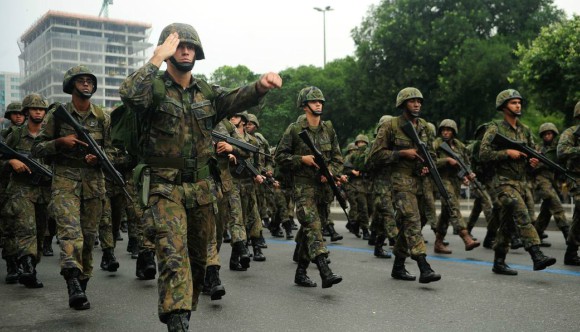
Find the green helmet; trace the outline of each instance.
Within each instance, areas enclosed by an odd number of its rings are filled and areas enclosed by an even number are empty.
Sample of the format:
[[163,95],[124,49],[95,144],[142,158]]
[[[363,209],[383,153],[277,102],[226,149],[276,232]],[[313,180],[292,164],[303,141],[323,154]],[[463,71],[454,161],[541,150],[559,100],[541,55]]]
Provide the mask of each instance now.
[[253,122],[259,129],[260,125],[257,116],[254,114],[250,114],[252,113],[248,114],[247,115],[247,121],[249,122]]
[[542,137],[544,132],[549,131],[553,131],[555,135],[553,136],[559,135],[559,132],[557,128],[553,123],[547,122],[548,123],[543,123],[539,128],[539,133],[540,137]]
[[357,148],[354,142],[352,142],[347,145],[347,150],[348,152],[352,151],[357,150]]
[[314,86],[311,86],[304,88],[299,92],[297,100],[297,107],[300,108],[304,107],[308,101],[321,101],[324,105],[325,99],[322,92],[319,88],[318,88]]
[[42,109],[47,110],[49,106],[48,102],[42,95],[35,93],[33,93],[28,95],[23,99],[22,103],[22,107],[21,111],[24,112],[28,110],[30,108]]
[[396,108],[399,108],[406,100],[417,98],[421,100],[422,103],[423,99],[423,96],[421,92],[416,88],[412,87],[407,87],[403,89],[397,94],[396,101]]
[[19,102],[13,102],[8,105],[4,114],[4,116],[6,119],[10,119],[10,114],[13,113],[20,113],[22,108],[22,104]]
[[502,90],[497,96],[496,99],[496,110],[501,111],[504,104],[508,101],[514,99],[519,99],[523,101],[524,100],[520,93],[517,90],[513,89]]
[[481,140],[483,137],[487,129],[488,123],[486,123],[477,127],[475,132],[474,134],[474,138],[477,140]]
[[159,45],[163,44],[169,35],[174,32],[178,32],[180,43],[189,43],[194,45],[195,49],[195,60],[201,60],[205,58],[203,48],[199,36],[197,32],[191,25],[183,23],[172,23],[164,28],[160,35],[158,42],[158,46]]
[[355,144],[360,141],[364,142],[368,145],[369,144],[369,140],[368,136],[363,134],[358,134],[360,135],[357,135],[355,140]]
[[575,105],[574,112],[574,118],[580,118],[580,101]]
[[243,112],[236,113],[231,117],[236,116],[241,117],[244,122],[247,123],[248,121],[248,113],[247,111],[243,111]]
[[451,119],[445,119],[443,120],[442,120],[439,126],[439,134],[440,134],[442,129],[445,128],[449,128],[453,130],[455,136],[457,135],[458,131],[457,125],[455,121]]
[[430,122],[427,122],[427,126],[434,135],[436,131],[436,128],[434,124]]
[[391,115],[383,115],[380,119],[378,123],[378,126],[380,126],[385,122],[393,118]]
[[92,93],[94,93],[97,89],[97,78],[87,66],[83,65],[80,65],[69,68],[66,72],[64,76],[63,83],[63,92],[68,94],[72,94],[73,90],[74,80],[77,76],[85,75],[89,76],[93,79],[94,83]]

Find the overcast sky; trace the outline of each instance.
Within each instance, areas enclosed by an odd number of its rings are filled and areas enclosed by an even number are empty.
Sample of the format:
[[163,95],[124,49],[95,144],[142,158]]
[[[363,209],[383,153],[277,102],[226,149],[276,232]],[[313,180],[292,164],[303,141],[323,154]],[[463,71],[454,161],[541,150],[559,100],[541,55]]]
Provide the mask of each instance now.
[[[333,11],[326,12],[327,61],[354,54],[354,44],[351,37],[351,30],[359,25],[371,5],[377,5],[381,0],[250,0],[246,1],[202,0],[114,0],[114,4],[109,7],[109,18],[152,23],[150,42],[155,44],[163,27],[172,22],[182,22],[191,24],[197,29],[203,45],[206,59],[197,63],[194,72],[208,75],[222,65],[235,66],[241,63],[257,73],[281,70],[302,65],[323,66],[323,14],[312,8],[331,6]],[[17,42],[24,31],[49,10],[55,10],[97,16],[101,8],[102,0],[19,0],[15,1],[1,0],[0,9],[0,71],[19,72],[18,57],[20,53]],[[580,14],[580,0],[555,0],[556,5],[565,10],[568,15]]]

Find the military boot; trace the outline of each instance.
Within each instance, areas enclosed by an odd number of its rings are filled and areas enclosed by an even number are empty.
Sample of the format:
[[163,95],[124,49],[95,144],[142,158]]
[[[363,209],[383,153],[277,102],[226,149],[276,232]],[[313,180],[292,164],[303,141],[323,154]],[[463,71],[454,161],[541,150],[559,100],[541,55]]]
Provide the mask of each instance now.
[[257,239],[258,238],[252,238],[253,257],[253,260],[256,261],[265,261],[266,259],[261,250],[261,248],[257,243],[256,245]]
[[484,239],[483,243],[483,247],[487,249],[492,249],[494,241],[495,241],[495,232],[488,230]]
[[331,236],[330,229],[329,231],[328,227],[323,227],[321,232],[323,237],[329,237]]
[[231,243],[232,240],[231,235],[228,229],[224,229],[223,234],[223,243]]
[[169,332],[186,332],[189,330],[189,326],[190,312],[186,311],[179,310],[173,312],[169,314],[166,324]]
[[215,265],[207,266],[206,273],[206,278],[209,284],[209,293],[211,300],[220,300],[226,293],[224,286],[221,283],[219,276],[219,271],[220,267]]
[[27,255],[19,258],[19,265],[22,272],[19,277],[18,282],[28,288],[43,288],[43,283],[36,278],[37,273],[35,269],[36,264],[35,259],[32,255]]
[[374,255],[375,257],[388,259],[392,257],[391,253],[386,250],[385,251],[383,247],[386,237],[386,235],[382,235],[377,237],[376,237],[374,249]]
[[550,247],[552,246],[551,243],[542,239],[540,239],[540,242],[539,247]]
[[561,229],[561,231],[564,237],[565,243],[566,241],[567,243],[568,239],[570,228],[569,226],[563,226]]
[[465,249],[466,251],[470,251],[480,246],[480,242],[476,241],[474,241],[472,237],[471,237],[466,229],[464,229],[459,231],[459,235],[463,241],[465,245]]
[[444,244],[444,235],[442,234],[436,233],[436,239],[434,245],[434,252],[438,254],[451,254],[452,252],[451,250],[447,248]]
[[370,236],[368,228],[362,228],[362,232],[363,234],[362,239],[366,241],[368,241]]
[[275,237],[280,238],[284,237],[284,235],[280,227],[280,223],[276,221],[272,221],[269,226],[268,228],[270,231],[272,236]]
[[265,239],[263,236],[262,231],[260,231],[260,236],[257,238],[252,240],[252,244],[254,244],[254,243],[260,247],[261,249],[265,249],[269,247],[267,245]]
[[496,251],[495,253],[493,266],[492,271],[497,274],[508,275],[512,275],[514,276],[518,274],[517,270],[512,269],[505,263],[506,253],[504,252],[498,252]]
[[139,248],[138,239],[134,237],[129,237],[129,239],[127,249],[128,252],[131,253],[131,258],[133,259],[137,259],[139,255]]
[[87,303],[88,299],[82,288],[79,280],[80,270],[76,268],[70,269],[63,269],[62,273],[66,281],[68,290],[69,298],[69,307],[70,307],[76,310],[84,310],[88,309],[85,303]]
[[[233,244],[231,254],[229,265],[230,270],[235,271],[245,271],[248,269],[244,267],[240,264],[240,259],[242,248],[245,249],[245,247],[243,241],[238,241]],[[249,257],[247,258],[248,262],[249,262]]]
[[124,240],[122,236],[120,231],[118,230],[116,231],[115,231],[113,235],[116,242],[117,241],[122,241]]
[[240,263],[242,267],[246,269],[250,267],[250,260],[251,256],[248,249],[247,245],[248,244],[243,241],[241,241],[236,243],[236,244],[239,248],[240,256]]
[[565,254],[564,259],[564,265],[580,266],[580,258],[578,255],[578,245],[568,244]]
[[291,220],[288,220],[283,223],[284,230],[286,234],[286,239],[289,240],[293,239],[292,228],[292,224]]
[[119,265],[118,261],[117,261],[112,248],[108,248],[103,250],[103,254],[101,263],[100,265],[101,269],[111,272],[116,272],[119,267]]
[[43,256],[53,256],[54,254],[52,247],[52,236],[45,236],[43,242]]
[[333,224],[329,224],[327,227],[330,233],[331,241],[332,242],[334,242],[339,241],[343,239],[343,236],[336,232],[335,228]]
[[16,256],[7,256],[5,257],[7,268],[7,274],[5,280],[6,284],[14,284],[18,282],[20,274],[20,270],[18,264]]
[[293,254],[293,260],[294,262],[299,263],[299,253],[300,245],[297,243],[296,242],[295,248]]
[[328,265],[325,255],[322,254],[315,257],[314,261],[317,266],[319,270],[322,281],[322,288],[329,288],[336,284],[340,283],[342,280],[342,276],[337,275],[332,272]]
[[371,230],[370,235],[368,241],[368,245],[370,246],[374,246],[376,245],[376,241],[377,237],[376,232]]
[[549,257],[544,255],[537,245],[532,245],[528,250],[529,253],[534,263],[533,268],[534,271],[542,270],[549,266],[555,264],[556,260],[555,258]]
[[298,285],[304,287],[317,287],[317,284],[308,277],[306,271],[309,264],[309,260],[300,260],[298,263],[297,269],[296,270],[294,282]]
[[437,274],[434,272],[429,264],[426,260],[426,255],[421,255],[417,257],[417,262],[420,272],[419,283],[428,283],[438,281],[441,279],[441,275]]
[[411,281],[415,281],[417,276],[413,275],[409,274],[409,273],[405,268],[405,262],[406,258],[402,256],[399,256],[395,255],[395,258],[392,270],[391,277],[398,280]]
[[361,237],[360,232],[360,228],[358,224],[358,223],[354,222],[356,223],[351,224],[351,226],[350,231],[358,238],[360,238]]
[[140,252],[137,259],[136,268],[136,276],[141,280],[151,280],[155,279],[156,272],[155,257],[155,253],[151,250],[147,250]]

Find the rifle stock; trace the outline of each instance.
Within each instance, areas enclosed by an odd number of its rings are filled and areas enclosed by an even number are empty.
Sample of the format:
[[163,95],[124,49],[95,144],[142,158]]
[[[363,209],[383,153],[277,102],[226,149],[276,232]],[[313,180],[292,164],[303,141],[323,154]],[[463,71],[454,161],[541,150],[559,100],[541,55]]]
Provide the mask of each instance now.
[[[458,173],[458,177],[462,179],[467,176],[468,176],[473,172],[470,167],[466,164],[462,158],[454,152],[447,142],[443,142],[440,146],[441,149],[452,158],[457,161],[460,167],[460,171]],[[477,179],[472,179],[474,180],[470,180],[481,193],[484,189]]]
[[22,153],[17,152],[10,147],[4,142],[0,140],[0,152],[2,156],[1,159],[16,159],[23,163],[31,170],[33,178],[32,182],[37,185],[43,178],[47,180],[51,180],[53,175],[51,171],[43,165],[35,160],[29,157]]

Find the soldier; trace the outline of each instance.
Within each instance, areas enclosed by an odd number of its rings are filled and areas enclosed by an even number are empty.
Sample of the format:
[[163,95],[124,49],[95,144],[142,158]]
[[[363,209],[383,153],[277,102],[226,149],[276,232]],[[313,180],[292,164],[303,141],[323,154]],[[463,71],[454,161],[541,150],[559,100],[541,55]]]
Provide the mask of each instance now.
[[580,119],[580,101],[575,105],[574,112],[575,125],[565,130],[560,137],[557,147],[557,154],[558,158],[566,162],[566,167],[576,176],[576,181],[568,180],[567,184],[570,188],[570,192],[573,198],[574,208],[573,220],[567,240],[567,247],[563,263],[567,265],[580,266],[580,258],[578,255],[578,250],[580,243],[580,186],[578,180],[580,176],[580,126],[578,123]]
[[[98,160],[95,155],[86,153],[83,147],[88,145],[77,138],[74,128],[54,117],[54,107],[47,115],[32,148],[33,157],[42,157],[50,159],[53,168],[52,199],[53,214],[56,220],[58,237],[60,241],[61,253],[60,268],[67,283],[69,298],[69,306],[77,310],[90,309],[90,304],[85,293],[93,268],[93,248],[97,235],[97,229],[103,209],[105,194],[105,180],[102,170],[97,166]],[[72,101],[62,106],[83,126],[101,147],[106,149],[111,147],[110,126],[110,117],[99,107],[91,103],[90,99],[97,89],[97,80],[88,67],[81,65],[71,68],[64,74],[63,91],[72,95]]]
[[[538,166],[538,159],[532,158],[527,159],[527,155],[517,150],[503,148],[494,144],[495,134],[501,134],[511,139],[522,142],[530,147],[534,146],[530,129],[520,121],[523,99],[519,92],[513,89],[508,89],[499,93],[496,99],[496,110],[503,113],[503,120],[497,120],[489,123],[482,141],[480,151],[480,158],[482,162],[492,162],[494,176],[492,194],[496,196],[501,208],[500,215],[500,224],[494,247],[495,254],[493,269],[493,273],[508,275],[517,275],[517,271],[510,268],[505,262],[506,257],[509,247],[511,233],[520,232],[525,248],[530,254],[534,263],[534,270],[542,270],[556,262],[554,258],[545,256],[539,248],[540,240],[536,231],[531,222],[530,209],[533,209],[533,199],[527,183],[527,174],[530,169]],[[515,221],[516,229],[510,227]]]
[[[555,172],[550,169],[546,166],[540,163],[534,171],[534,192],[536,197],[542,200],[540,211],[534,225],[541,239],[550,221],[551,217],[553,216],[558,227],[564,235],[564,239],[567,240],[569,234],[570,224],[566,217],[565,212],[557,192],[557,180]],[[559,131],[553,123],[543,123],[538,130],[543,143],[536,146],[536,150],[544,155],[552,161],[557,162],[557,148]],[[542,240],[542,244],[549,244]]]
[[[296,122],[289,125],[279,143],[276,151],[275,160],[285,172],[293,174],[294,194],[297,217],[301,226],[296,238],[299,247],[298,251],[299,260],[295,276],[295,283],[300,286],[309,287],[316,287],[316,283],[307,276],[306,269],[311,261],[317,265],[322,279],[322,288],[328,288],[342,281],[342,277],[333,273],[327,263],[328,250],[323,241],[321,229],[321,214],[324,218],[326,207],[318,203],[325,203],[324,192],[325,182],[335,180],[325,178],[319,174],[317,170],[320,166],[315,163],[313,153],[298,135],[300,131],[306,130],[317,148],[323,155],[332,174],[341,174],[343,161],[335,132],[330,122],[321,120],[325,99],[320,89],[313,86],[303,88],[299,93],[296,106],[305,112],[305,117]],[[346,176],[342,176],[342,180],[346,182]]]
[[[349,207],[348,216],[349,220],[346,225],[347,230],[352,233],[356,236],[360,238],[360,229],[358,223],[356,222],[357,218],[356,195],[356,189],[349,181],[343,184],[347,197]],[[357,148],[354,142],[352,142],[347,145],[345,159],[344,167],[343,167],[345,175],[349,176],[353,176],[352,172],[354,169],[354,165],[350,162],[351,156],[357,149]]]
[[352,153],[346,161],[353,165],[355,167],[351,171],[349,181],[354,189],[354,200],[356,200],[356,205],[357,210],[356,215],[357,216],[355,229],[362,229],[362,240],[369,240],[369,226],[370,212],[369,206],[372,204],[368,200],[369,185],[366,171],[364,163],[367,152],[369,141],[368,136],[361,134],[356,136],[355,142],[356,150]]
[[[214,226],[218,191],[215,178],[218,174],[212,142],[211,131],[223,118],[257,104],[262,96],[269,90],[281,86],[281,78],[275,73],[264,74],[258,81],[243,87],[226,91],[217,87],[211,87],[206,82],[194,78],[191,71],[196,60],[204,60],[204,53],[198,34],[190,24],[173,23],[163,29],[153,55],[149,62],[128,77],[119,88],[123,103],[132,108],[149,124],[143,141],[142,170],[140,188],[142,195],[148,197],[144,211],[145,221],[149,223],[146,236],[155,242],[159,271],[158,285],[159,297],[158,311],[160,320],[167,325],[169,331],[184,331],[188,330],[190,313],[196,308],[205,273],[209,229]],[[164,61],[167,65],[167,71],[163,73],[158,70]]]
[[[3,214],[12,225],[14,240],[17,247],[18,264],[21,271],[18,282],[29,288],[40,288],[44,285],[37,279],[36,265],[40,262],[43,237],[47,223],[47,208],[50,197],[50,178],[42,178],[40,174],[34,174],[26,164],[17,159],[12,159],[8,161],[12,171],[6,193],[10,197],[3,209]],[[16,128],[7,136],[6,144],[16,151],[25,155],[29,155],[35,137],[38,133],[42,122],[48,108],[48,103],[40,94],[30,94],[23,99],[21,112],[29,119],[25,125]]]
[[467,226],[460,212],[460,191],[462,181],[466,186],[471,181],[475,179],[475,173],[465,175],[463,179],[458,179],[459,163],[440,148],[445,141],[452,150],[466,162],[468,161],[465,145],[456,138],[458,132],[457,125],[454,120],[449,119],[445,119],[440,123],[438,132],[439,136],[434,142],[434,148],[438,156],[437,162],[437,166],[441,175],[442,181],[449,195],[449,206],[445,208],[446,202],[442,201],[442,209],[436,227],[436,240],[434,246],[434,252],[442,254],[451,254],[452,252],[443,243],[450,222],[458,232],[465,245],[465,250],[469,251],[479,246],[480,243],[472,239],[467,230]]
[[423,101],[422,93],[416,88],[408,87],[401,90],[397,95],[395,106],[402,111],[401,115],[384,122],[381,126],[368,158],[368,162],[375,168],[389,166],[393,195],[400,231],[394,247],[395,260],[391,275],[395,279],[411,281],[417,280],[415,276],[410,274],[405,268],[405,260],[408,256],[417,261],[420,272],[419,283],[425,283],[434,282],[440,280],[441,276],[433,271],[426,259],[426,249],[423,237],[421,233],[421,210],[424,206],[424,190],[420,192],[421,180],[428,172],[428,168],[423,166],[423,157],[419,153],[415,144],[400,128],[408,122],[414,126],[420,140],[425,143],[430,154],[435,158],[433,147],[434,132],[429,129],[426,120],[419,118]]

